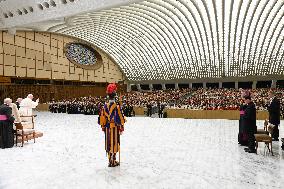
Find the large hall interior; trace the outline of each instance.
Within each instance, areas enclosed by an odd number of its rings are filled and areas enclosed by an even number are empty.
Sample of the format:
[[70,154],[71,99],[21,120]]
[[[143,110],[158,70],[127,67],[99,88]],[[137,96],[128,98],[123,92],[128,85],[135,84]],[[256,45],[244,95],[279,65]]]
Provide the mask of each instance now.
[[23,187],[33,189],[121,188],[154,189],[175,188],[214,188],[284,189],[284,0],[24,0],[0,0],[0,189],[18,189]]

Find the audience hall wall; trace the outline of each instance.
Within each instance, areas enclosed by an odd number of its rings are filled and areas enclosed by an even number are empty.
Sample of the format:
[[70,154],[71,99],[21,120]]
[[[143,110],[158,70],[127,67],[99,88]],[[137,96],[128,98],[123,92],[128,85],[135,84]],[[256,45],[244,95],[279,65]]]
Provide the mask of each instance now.
[[40,103],[51,101],[52,99],[59,100],[65,99],[74,98],[85,96],[105,96],[105,90],[106,90],[104,86],[73,86],[51,85],[16,85],[10,84],[8,85],[0,85],[0,93],[1,99],[7,98],[7,97],[11,98],[14,102],[17,98],[25,98],[28,94],[32,93],[33,94],[35,98],[40,98]]
[[18,77],[22,77],[42,79],[50,79],[79,81],[100,82],[117,82],[125,80],[124,75],[113,59],[97,47],[93,46],[102,58],[103,64],[99,69],[93,70],[88,70],[78,67],[70,62],[66,57],[64,53],[64,48],[67,43],[74,42],[84,42],[82,40],[64,35],[46,32],[24,31],[17,31],[16,35],[11,35],[4,31],[0,31],[0,76]]

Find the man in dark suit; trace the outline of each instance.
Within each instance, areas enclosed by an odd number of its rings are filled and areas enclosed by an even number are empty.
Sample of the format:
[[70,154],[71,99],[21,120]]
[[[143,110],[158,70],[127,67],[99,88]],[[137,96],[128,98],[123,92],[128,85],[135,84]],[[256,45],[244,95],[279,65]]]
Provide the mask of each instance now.
[[269,123],[274,125],[273,132],[272,131],[272,136],[273,140],[278,141],[279,141],[279,129],[278,127],[280,123],[280,102],[275,95],[275,93],[274,91],[270,91],[269,93],[270,103],[267,107],[269,114]]
[[150,117],[152,116],[152,105],[153,104],[149,103],[147,105],[147,116]]
[[162,105],[159,101],[157,104],[158,110],[158,112],[159,118],[163,118],[163,112],[164,108],[163,103]]
[[20,104],[23,99],[22,98],[18,98],[15,104],[16,104],[18,109],[20,108]]
[[243,120],[244,128],[245,126],[247,131],[248,137],[248,148],[245,148],[245,151],[249,153],[256,153],[255,144],[255,140],[254,133],[255,135],[257,131],[256,122],[256,110],[255,105],[251,100],[251,96],[249,95],[245,95],[244,98],[246,106],[244,111]]

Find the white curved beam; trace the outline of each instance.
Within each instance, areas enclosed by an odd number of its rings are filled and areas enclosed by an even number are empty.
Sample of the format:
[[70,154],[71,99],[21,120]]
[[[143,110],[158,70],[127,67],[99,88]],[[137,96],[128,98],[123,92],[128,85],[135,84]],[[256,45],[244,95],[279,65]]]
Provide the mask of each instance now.
[[134,4],[97,12],[93,11],[66,18],[63,22],[51,26],[48,30],[78,37],[93,43],[110,54],[121,68],[129,80],[135,81],[152,80],[190,79],[201,78],[224,77],[275,74],[282,74],[283,66],[284,39],[283,35],[284,25],[284,2],[277,0],[213,0],[209,1],[203,0],[148,0]]

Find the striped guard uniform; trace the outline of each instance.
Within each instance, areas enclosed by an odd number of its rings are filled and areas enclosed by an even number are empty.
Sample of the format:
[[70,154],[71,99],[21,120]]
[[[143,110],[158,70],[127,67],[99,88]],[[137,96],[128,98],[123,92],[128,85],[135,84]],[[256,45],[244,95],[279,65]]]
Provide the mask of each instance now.
[[109,102],[111,103],[107,103],[102,107],[101,108],[98,121],[98,124],[101,125],[102,130],[105,131],[105,149],[108,155],[109,156],[118,152],[119,152],[120,148],[120,133],[124,131],[124,127],[125,119],[122,111],[120,105],[115,102],[111,101]]

